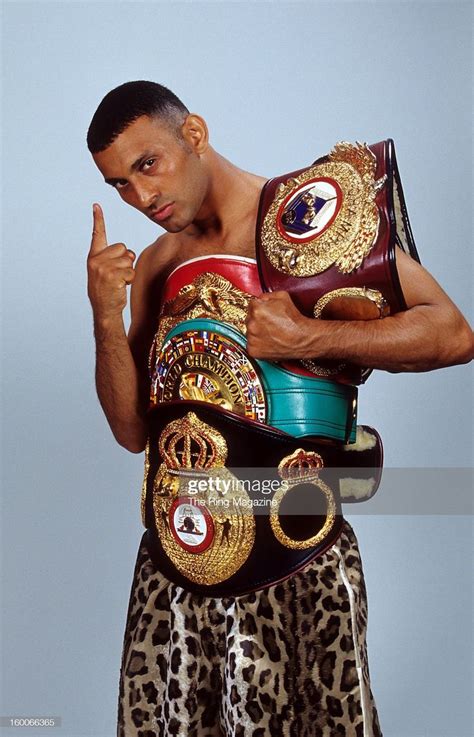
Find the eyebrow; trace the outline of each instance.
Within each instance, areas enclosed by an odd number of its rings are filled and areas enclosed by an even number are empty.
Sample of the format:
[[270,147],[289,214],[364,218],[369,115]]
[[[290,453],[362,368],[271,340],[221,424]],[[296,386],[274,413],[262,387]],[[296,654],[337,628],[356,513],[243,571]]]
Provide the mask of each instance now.
[[[140,156],[130,167],[130,171],[136,171],[144,161],[150,158],[155,157],[151,153],[146,152]],[[104,178],[104,182],[112,186],[115,186],[115,184],[126,181],[125,179],[121,178]]]

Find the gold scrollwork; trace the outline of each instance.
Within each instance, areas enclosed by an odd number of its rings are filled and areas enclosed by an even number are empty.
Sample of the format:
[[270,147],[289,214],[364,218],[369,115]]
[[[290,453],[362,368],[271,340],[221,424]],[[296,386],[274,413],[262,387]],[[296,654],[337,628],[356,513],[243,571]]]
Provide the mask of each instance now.
[[[200,420],[195,413],[190,412],[183,418],[170,422],[161,433],[159,440],[160,455],[163,460],[155,479],[153,493],[154,520],[159,538],[165,552],[180,572],[190,580],[203,585],[212,585],[225,580],[235,573],[246,561],[252,549],[255,538],[255,522],[253,514],[249,509],[250,498],[234,476],[224,466],[227,456],[227,445],[224,438],[216,429]],[[205,507],[207,513],[212,517],[213,537],[209,547],[198,553],[189,551],[177,541],[171,530],[170,512],[173,503],[182,498],[188,500],[191,494],[195,508]],[[197,484],[204,480],[205,491],[201,491]]]
[[[231,395],[224,381],[218,382],[210,376],[206,375],[207,382],[209,386],[208,392],[196,384],[196,374],[190,373],[183,373],[180,380],[179,391],[180,398],[185,400],[204,401],[220,406],[231,411],[234,409],[234,403]],[[239,386],[239,398],[243,396]]]
[[180,418],[169,423],[162,432],[159,439],[159,447],[160,455],[167,467],[174,470],[183,469],[206,470],[211,468],[224,466],[228,451],[226,442],[222,435],[211,426],[201,421],[194,412],[188,412],[184,418]]
[[316,375],[322,377],[328,377],[333,376],[341,372],[346,366],[346,362],[338,363],[333,366],[325,365],[327,366],[322,366],[312,359],[301,359],[301,364],[310,371]]
[[[389,306],[383,295],[379,290],[363,287],[347,287],[336,289],[326,293],[317,301],[314,307],[313,312],[315,318],[320,318],[325,308],[335,299],[342,298],[354,299],[358,302],[365,301],[369,306],[375,306],[379,311],[378,317],[385,317],[389,311]],[[345,316],[341,315],[338,319],[351,319],[350,310],[350,306]],[[373,317],[373,314],[367,317]]]
[[[318,474],[323,465],[323,459],[319,454],[299,448],[292,454],[283,458],[278,467],[278,472],[283,481],[282,485],[274,495],[270,521],[273,532],[278,541],[284,546],[292,549],[303,550],[317,545],[323,540],[334,525],[337,509],[334,494],[330,487],[320,479]],[[318,489],[324,495],[326,502],[326,518],[324,524],[314,535],[302,540],[294,539],[284,532],[280,523],[279,512],[283,499],[301,484],[312,485]]]
[[141,520],[144,527],[146,527],[146,497],[148,476],[150,467],[149,455],[150,449],[150,443],[148,437],[145,449],[144,468],[144,474],[141,491],[141,501],[140,505],[141,513]]
[[[286,273],[300,277],[317,275],[334,264],[341,273],[350,273],[359,266],[375,244],[378,235],[379,217],[375,197],[385,179],[375,180],[376,158],[366,144],[341,142],[333,148],[325,162],[310,167],[298,176],[280,185],[264,219],[261,236],[264,250],[268,259],[275,268]],[[277,222],[281,206],[295,189],[318,177],[330,178],[336,181],[342,191],[341,206],[333,222],[326,230],[309,241],[298,243],[281,233]]]
[[320,454],[313,451],[306,451],[300,448],[291,454],[283,458],[278,465],[278,474],[283,480],[288,481],[295,479],[299,481],[302,479],[309,480],[318,477],[319,471],[324,465],[324,461]]
[[151,374],[154,356],[159,352],[166,335],[174,326],[183,321],[198,318],[216,319],[234,326],[240,332],[245,335],[246,331],[246,320],[248,305],[251,295],[241,290],[225,278],[220,275],[210,272],[203,272],[195,277],[191,283],[183,286],[175,296],[163,304],[160,312],[158,327],[149,353],[148,368]]
[[[390,312],[390,306],[379,290],[363,287],[343,287],[326,293],[314,304],[313,313],[315,318],[321,318],[325,309],[333,303],[329,319],[373,319],[386,317]],[[329,376],[337,374],[347,366],[345,362],[339,363],[332,366],[322,366],[312,359],[302,359],[301,363],[309,370],[319,376]]]

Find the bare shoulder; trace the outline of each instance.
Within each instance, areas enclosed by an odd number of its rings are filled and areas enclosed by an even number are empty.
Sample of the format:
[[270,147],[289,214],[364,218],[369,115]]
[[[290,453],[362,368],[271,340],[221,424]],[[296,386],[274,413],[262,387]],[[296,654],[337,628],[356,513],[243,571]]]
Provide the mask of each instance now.
[[144,249],[138,258],[135,265],[135,277],[131,290],[131,303],[132,321],[143,315],[147,305],[147,300],[152,298],[152,293],[156,294],[158,301],[162,285],[169,270],[173,265],[177,246],[175,237],[166,233]]
[[135,265],[136,274],[135,281],[138,277],[141,280],[148,281],[158,275],[161,271],[165,270],[168,264],[172,262],[177,248],[175,236],[165,233],[144,249],[139,256]]

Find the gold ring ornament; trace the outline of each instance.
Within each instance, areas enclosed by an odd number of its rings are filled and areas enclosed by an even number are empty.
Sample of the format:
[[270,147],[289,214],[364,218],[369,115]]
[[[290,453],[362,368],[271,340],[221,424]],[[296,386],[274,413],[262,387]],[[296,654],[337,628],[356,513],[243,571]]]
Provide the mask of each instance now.
[[[270,515],[270,523],[275,536],[281,544],[288,548],[300,550],[316,546],[327,536],[335,524],[337,508],[336,500],[332,489],[319,478],[319,472],[323,467],[323,458],[317,453],[299,448],[291,454],[282,459],[278,467],[278,473],[283,482],[280,488],[273,497],[274,503]],[[302,514],[295,514],[295,508],[300,506],[303,499],[303,514],[309,503],[313,508],[315,501],[322,509],[324,514],[307,517],[307,521],[319,523],[324,519],[323,523],[319,525],[318,530],[305,539],[298,539],[285,532],[281,523],[282,517],[294,529],[301,519]],[[289,513],[285,515],[282,505],[288,506]],[[299,499],[294,498],[298,495]]]

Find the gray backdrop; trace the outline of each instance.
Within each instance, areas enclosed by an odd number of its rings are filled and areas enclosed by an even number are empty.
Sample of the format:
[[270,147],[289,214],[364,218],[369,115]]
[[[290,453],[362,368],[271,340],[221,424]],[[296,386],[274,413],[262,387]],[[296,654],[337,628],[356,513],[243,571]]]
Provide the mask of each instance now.
[[[471,258],[471,12],[469,3],[393,2],[152,3],[130,2],[6,2],[3,8],[4,44],[3,97],[4,120],[3,381],[3,523],[2,553],[3,715],[61,715],[63,728],[33,733],[86,737],[114,735],[120,653],[133,567],[141,532],[139,500],[143,460],[116,445],[96,400],[91,312],[86,293],[86,257],[90,238],[92,201],[103,203],[110,241],[124,240],[136,253],[156,238],[158,228],[121,203],[116,194],[102,182],[85,147],[85,132],[97,104],[106,91],[126,80],[144,78],[164,82],[208,120],[213,146],[241,167],[270,176],[306,165],[341,139],[373,142],[393,136],[421,260],[466,314],[470,313]],[[466,737],[472,733],[470,698],[472,687],[472,526],[466,515],[430,515],[428,488],[425,515],[359,514],[350,517],[360,541],[369,595],[369,652],[372,684],[385,737]],[[377,426],[385,441],[387,467],[450,467],[445,495],[456,496],[456,468],[472,466],[471,443],[470,367],[462,366],[425,374],[374,374],[360,393],[360,421]]]

